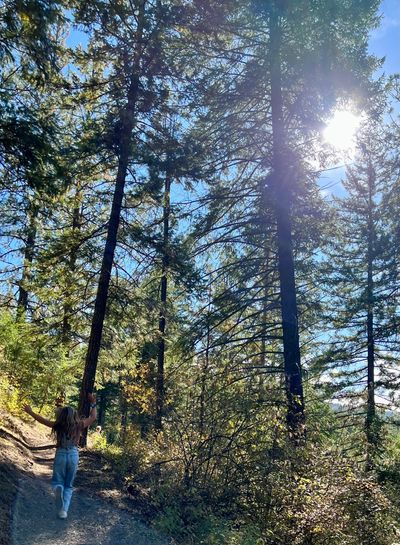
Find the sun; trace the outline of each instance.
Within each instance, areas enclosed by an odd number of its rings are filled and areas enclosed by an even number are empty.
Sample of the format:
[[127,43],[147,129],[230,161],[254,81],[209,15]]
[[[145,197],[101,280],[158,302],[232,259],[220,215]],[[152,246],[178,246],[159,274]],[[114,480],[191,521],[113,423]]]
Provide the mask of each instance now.
[[348,156],[354,155],[356,142],[356,135],[363,117],[348,110],[336,110],[332,118],[328,121],[323,133],[324,140],[338,152]]

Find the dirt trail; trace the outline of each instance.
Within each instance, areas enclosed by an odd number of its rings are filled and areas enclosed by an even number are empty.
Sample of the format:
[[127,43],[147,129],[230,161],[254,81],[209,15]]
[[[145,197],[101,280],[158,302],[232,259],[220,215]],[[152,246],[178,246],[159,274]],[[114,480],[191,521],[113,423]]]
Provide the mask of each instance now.
[[169,541],[159,535],[140,521],[132,514],[119,508],[100,498],[93,498],[86,495],[81,490],[75,491],[67,520],[61,520],[57,518],[52,492],[50,486],[51,468],[54,455],[54,449],[33,448],[33,460],[32,471],[24,475],[19,482],[18,493],[15,505],[12,527],[12,545],[170,545]]

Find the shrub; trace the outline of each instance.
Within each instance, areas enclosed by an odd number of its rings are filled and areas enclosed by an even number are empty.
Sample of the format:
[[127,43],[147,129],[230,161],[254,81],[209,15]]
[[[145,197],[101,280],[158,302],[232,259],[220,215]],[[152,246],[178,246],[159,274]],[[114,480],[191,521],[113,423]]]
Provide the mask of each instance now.
[[0,375],[2,383],[0,387],[5,394],[5,407],[12,411],[18,410],[17,400],[27,400],[34,405],[41,408],[48,403],[56,398],[60,390],[66,390],[74,381],[74,375],[76,364],[71,357],[67,359],[63,348],[58,339],[41,332],[35,324],[22,321],[16,321],[12,314],[4,311],[0,316]]

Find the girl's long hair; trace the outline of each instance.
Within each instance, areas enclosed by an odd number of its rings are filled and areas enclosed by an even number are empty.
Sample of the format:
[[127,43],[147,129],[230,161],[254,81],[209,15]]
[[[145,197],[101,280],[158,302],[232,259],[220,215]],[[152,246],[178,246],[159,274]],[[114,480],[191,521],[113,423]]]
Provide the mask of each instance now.
[[51,431],[59,443],[63,437],[71,439],[78,435],[81,428],[80,420],[77,411],[70,407],[64,407],[57,411],[56,420]]

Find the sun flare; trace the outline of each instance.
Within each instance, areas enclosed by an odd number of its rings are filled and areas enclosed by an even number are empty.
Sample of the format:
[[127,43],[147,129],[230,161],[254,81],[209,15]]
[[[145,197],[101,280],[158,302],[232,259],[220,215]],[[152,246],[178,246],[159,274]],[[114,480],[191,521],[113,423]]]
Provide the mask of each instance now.
[[355,141],[357,132],[361,122],[361,117],[348,110],[337,110],[334,114],[332,118],[328,121],[323,133],[324,140],[338,152],[348,155],[353,155],[355,148]]

